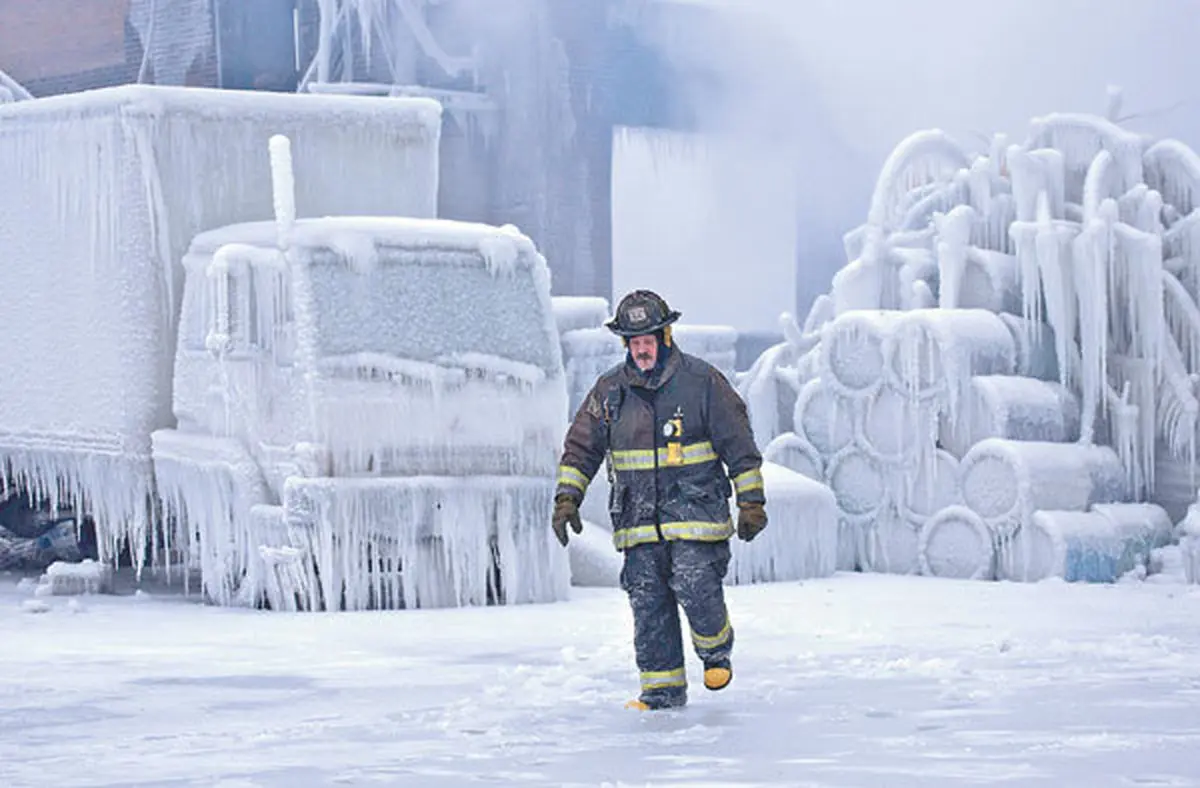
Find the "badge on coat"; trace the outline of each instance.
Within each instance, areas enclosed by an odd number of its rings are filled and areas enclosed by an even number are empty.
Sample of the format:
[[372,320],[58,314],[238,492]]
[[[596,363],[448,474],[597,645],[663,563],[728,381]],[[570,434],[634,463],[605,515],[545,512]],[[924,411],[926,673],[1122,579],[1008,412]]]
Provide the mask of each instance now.
[[666,466],[672,466],[683,465],[682,440],[683,436],[683,415],[680,407],[677,407],[674,415],[663,424],[663,435],[667,439],[666,448]]

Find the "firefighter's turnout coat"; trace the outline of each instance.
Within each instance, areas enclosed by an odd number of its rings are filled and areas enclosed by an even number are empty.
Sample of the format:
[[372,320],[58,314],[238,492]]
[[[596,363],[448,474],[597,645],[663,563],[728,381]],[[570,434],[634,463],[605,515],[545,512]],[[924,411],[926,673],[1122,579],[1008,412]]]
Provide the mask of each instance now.
[[729,496],[735,492],[738,502],[764,502],[761,457],[753,438],[745,404],[720,371],[706,362],[672,347],[662,365],[646,376],[629,360],[601,376],[585,399],[567,433],[559,470],[556,495],[567,493],[580,500],[608,454],[613,479],[609,505],[616,549],[625,550],[645,543],[685,540],[715,542],[727,540],[734,532],[729,510]]

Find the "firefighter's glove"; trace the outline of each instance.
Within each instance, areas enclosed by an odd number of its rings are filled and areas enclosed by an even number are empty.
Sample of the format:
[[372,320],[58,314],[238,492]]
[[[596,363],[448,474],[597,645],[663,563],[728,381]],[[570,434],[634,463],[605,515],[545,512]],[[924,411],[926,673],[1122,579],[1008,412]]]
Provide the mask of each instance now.
[[767,526],[768,520],[763,504],[756,502],[738,503],[739,511],[737,526],[737,536],[744,541],[750,542]]
[[555,497],[555,505],[552,520],[552,527],[556,536],[561,544],[565,547],[568,543],[567,525],[569,524],[576,534],[582,533],[582,523],[579,513],[577,500],[573,496],[563,493]]

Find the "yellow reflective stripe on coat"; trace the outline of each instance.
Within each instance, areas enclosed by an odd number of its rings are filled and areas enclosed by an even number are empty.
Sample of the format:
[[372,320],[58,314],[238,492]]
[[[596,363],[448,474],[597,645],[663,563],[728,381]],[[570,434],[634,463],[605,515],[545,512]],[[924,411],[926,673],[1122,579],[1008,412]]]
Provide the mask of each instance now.
[[645,671],[640,673],[641,687],[645,690],[678,687],[686,686],[686,675],[684,666],[676,669],[664,671]]
[[665,538],[671,540],[719,541],[730,538],[735,531],[731,521],[727,520],[723,522],[708,522],[700,521],[663,523],[660,527]]
[[733,480],[735,490],[738,494],[757,489],[763,489],[764,486],[763,477],[759,469],[754,469],[738,475]]
[[614,547],[619,551],[642,544],[655,542],[659,541],[655,525],[645,525],[628,528],[622,528],[614,531],[613,538]]
[[661,528],[663,538],[668,541],[688,540],[701,541],[719,541],[730,538],[735,532],[732,522],[728,520],[722,522],[691,521],[687,522],[667,522],[659,526],[645,525],[619,529],[614,532],[613,539],[616,550],[624,550],[642,544],[651,543],[659,541],[658,532]]
[[693,629],[691,632],[692,641],[696,648],[701,649],[714,649],[724,645],[729,641],[732,634],[732,629],[730,621],[727,616],[724,625],[720,631],[715,635],[711,636],[704,636],[699,634]]
[[[668,450],[664,447],[656,450],[650,449],[639,449],[612,451],[614,470],[621,471],[651,470],[656,467],[656,452],[657,454],[657,467],[667,467]],[[709,440],[683,446],[682,450],[683,462],[669,467],[679,467],[679,465],[692,465],[715,461],[719,458]]]
[[557,483],[575,487],[584,492],[586,492],[588,481],[587,477],[580,471],[573,467],[565,465],[559,465]]

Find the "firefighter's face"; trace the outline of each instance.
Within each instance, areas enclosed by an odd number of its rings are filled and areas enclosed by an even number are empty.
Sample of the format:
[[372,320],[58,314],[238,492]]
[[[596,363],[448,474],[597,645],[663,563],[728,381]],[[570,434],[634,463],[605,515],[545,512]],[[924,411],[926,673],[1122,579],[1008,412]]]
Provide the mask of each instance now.
[[640,370],[647,371],[654,367],[657,359],[658,341],[654,335],[641,335],[630,338],[629,343],[630,351],[635,363]]

